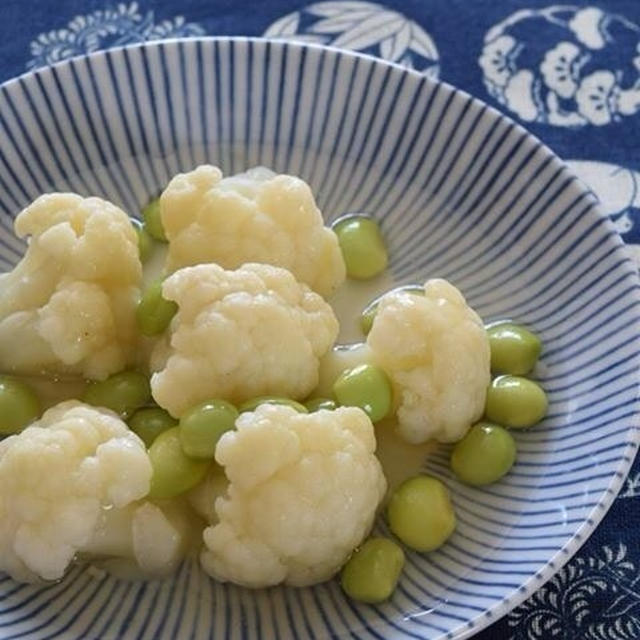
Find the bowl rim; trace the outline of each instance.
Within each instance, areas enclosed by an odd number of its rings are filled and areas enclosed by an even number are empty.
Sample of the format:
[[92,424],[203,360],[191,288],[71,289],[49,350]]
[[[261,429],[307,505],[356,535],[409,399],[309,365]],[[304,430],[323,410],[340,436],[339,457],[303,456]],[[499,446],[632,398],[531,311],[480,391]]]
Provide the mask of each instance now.
[[[82,54],[29,70],[0,83],[1,92],[39,75],[70,66],[80,60],[97,59],[126,50],[151,49],[170,46],[192,45],[221,42],[233,45],[253,44],[274,46],[289,49],[327,51],[339,57],[362,58],[380,67],[390,67],[403,74],[407,74],[434,86],[438,85],[447,92],[484,108],[490,116],[507,122],[516,130],[525,136],[528,143],[536,146],[565,176],[572,187],[590,196],[592,205],[588,214],[592,213],[602,221],[608,232],[607,239],[615,244],[615,254],[624,259],[620,261],[626,271],[625,275],[633,280],[633,290],[628,295],[633,295],[635,303],[640,303],[640,277],[638,270],[627,252],[623,241],[593,192],[549,146],[511,117],[483,100],[443,80],[433,78],[395,62],[387,61],[373,55],[326,45],[296,41],[292,39],[234,35],[180,37],[161,39],[116,46]],[[561,570],[583,545],[601,522],[616,498],[634,462],[640,443],[640,375],[637,375],[634,413],[625,436],[628,441],[609,483],[598,501],[571,536],[538,570],[496,603],[474,617],[437,637],[441,639],[461,640],[477,633],[506,615],[532,595]],[[637,314],[640,320],[640,310]]]

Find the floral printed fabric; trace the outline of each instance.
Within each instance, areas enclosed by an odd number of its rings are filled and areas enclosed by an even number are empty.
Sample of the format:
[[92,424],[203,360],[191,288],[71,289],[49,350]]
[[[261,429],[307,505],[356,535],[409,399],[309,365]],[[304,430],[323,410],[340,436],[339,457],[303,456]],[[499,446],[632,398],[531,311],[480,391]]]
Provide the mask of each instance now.
[[[640,6],[639,0],[575,1],[568,5],[538,0],[386,0],[382,3],[359,0],[300,1],[278,0],[186,0],[122,2],[66,0],[54,3],[25,0],[0,3],[0,78],[7,79],[29,69],[107,47],[162,38],[222,34],[262,35],[326,44],[372,54],[454,84],[479,97],[519,121],[566,159],[576,174],[591,187],[634,254],[640,256]],[[512,613],[476,636],[480,640],[640,640],[640,466],[638,462],[608,515],[579,553],[551,580]]]
[[[525,122],[536,121],[559,127],[603,126],[636,113],[640,108],[640,28],[628,19],[593,6],[582,8],[551,6],[547,8],[516,13],[492,28],[487,34],[479,61],[488,92],[500,103]],[[545,39],[533,40],[526,35],[532,28],[545,33]],[[609,67],[613,57],[616,66]]]

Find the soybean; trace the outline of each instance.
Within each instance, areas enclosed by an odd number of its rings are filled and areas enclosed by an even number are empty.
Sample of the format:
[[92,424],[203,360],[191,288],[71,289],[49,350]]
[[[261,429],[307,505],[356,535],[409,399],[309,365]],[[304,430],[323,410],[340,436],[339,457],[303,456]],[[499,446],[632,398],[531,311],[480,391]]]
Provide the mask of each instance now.
[[148,449],[158,436],[165,431],[177,425],[178,421],[174,418],[166,411],[159,407],[150,407],[137,410],[128,422],[130,429],[136,433],[143,441]]
[[512,428],[525,428],[533,426],[542,420],[547,411],[548,403],[546,395],[542,388],[537,383],[522,377],[505,375],[497,377],[493,380],[487,392],[485,414],[490,421]]
[[150,336],[158,335],[165,331],[178,310],[178,305],[173,301],[165,299],[162,294],[162,281],[158,280],[150,285],[144,293],[138,304],[136,311],[136,318],[139,329],[143,335]]
[[368,539],[359,549],[357,549],[342,570],[341,585],[346,594],[355,600],[371,604],[382,602],[391,596],[395,588],[405,562],[405,557],[401,548],[391,540],[379,537]]
[[184,453],[190,457],[202,459],[212,459],[215,454],[216,446],[221,436],[226,432],[234,428],[238,413],[237,409],[231,404],[223,400],[213,399],[195,406],[180,417],[180,440]]
[[488,327],[487,332],[489,340],[491,355],[491,368],[493,372],[505,374],[522,375],[529,373],[534,367],[540,354],[542,346],[539,337],[524,327],[510,323],[502,323]]
[[18,432],[40,416],[41,409],[39,399],[34,391],[27,385],[22,382],[7,376],[0,376],[0,435],[10,435]]
[[373,422],[377,422],[387,416],[390,412],[392,407],[393,395],[391,384],[385,372],[379,367],[369,364],[363,364],[354,368],[344,371],[333,384],[333,392],[340,405],[361,407]]
[[452,534],[456,525],[455,515],[448,491],[444,484],[434,477],[421,475],[409,479],[399,486],[392,495],[387,508],[387,515],[391,531],[407,546],[417,551],[423,552],[435,550],[443,544]]
[[135,218],[132,222],[137,235],[139,255],[141,263],[145,263],[150,257],[153,250],[153,240],[151,236],[148,232],[145,225]]
[[160,212],[160,198],[154,198],[142,209],[142,215],[146,229],[153,239],[162,242],[167,242],[167,238],[162,224]]
[[204,479],[210,466],[209,462],[188,457],[184,452],[180,440],[179,427],[174,427],[159,435],[152,444],[148,452],[153,471],[149,498],[171,498],[179,495],[194,487]]
[[471,427],[467,434],[453,448],[450,461],[452,470],[461,481],[469,485],[476,486],[488,485],[498,480],[508,473],[516,459],[516,445],[513,437],[506,429],[490,423],[482,422]]
[[319,398],[313,398],[305,402],[305,407],[309,412],[313,412],[321,410],[334,410],[338,407],[334,400],[327,398],[317,397]]
[[151,399],[151,394],[148,377],[138,372],[132,371],[126,371],[111,376],[105,380],[91,383],[87,388],[82,399],[87,403],[95,406],[108,408],[126,419],[138,409],[148,404]]
[[333,227],[338,239],[346,267],[347,275],[352,278],[359,279],[368,279],[374,277],[386,269],[388,262],[387,251],[378,224],[369,217],[361,215],[354,215],[345,217],[337,221]]

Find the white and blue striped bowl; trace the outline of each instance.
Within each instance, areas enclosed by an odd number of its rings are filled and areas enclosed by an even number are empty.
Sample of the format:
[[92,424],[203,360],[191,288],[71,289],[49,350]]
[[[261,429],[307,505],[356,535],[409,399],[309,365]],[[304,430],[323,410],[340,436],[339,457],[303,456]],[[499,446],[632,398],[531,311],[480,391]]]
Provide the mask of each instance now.
[[359,639],[462,638],[491,623],[534,591],[577,550],[605,514],[629,468],[638,445],[639,309],[638,278],[610,224],[600,215],[595,200],[551,152],[521,128],[470,96],[416,73],[368,57],[319,47],[243,39],[196,39],[136,46],[83,57],[28,74],[0,86],[0,260],[4,269],[17,262],[24,247],[11,236],[12,217],[34,197],[49,190],[67,190],[103,196],[134,213],[176,173],[204,162],[218,163],[229,174],[260,163],[308,179],[327,218],[351,211],[368,211],[380,219],[392,255],[391,270],[398,283],[438,276],[452,280],[485,319],[514,318],[541,333],[546,347],[538,373],[550,397],[549,416],[539,428],[517,434],[519,461],[506,479],[484,490],[463,487],[450,477],[445,452],[429,460],[424,468],[446,480],[452,490],[460,526],[446,547],[429,555],[412,554],[393,600],[379,607],[361,606],[346,599],[335,581],[302,590],[278,588],[255,592],[212,582],[194,564],[186,563],[175,577],[158,584],[123,582],[76,569],[62,582],[49,586],[20,586],[0,576],[0,634],[2,638],[128,639],[225,638],[229,639],[354,637]]

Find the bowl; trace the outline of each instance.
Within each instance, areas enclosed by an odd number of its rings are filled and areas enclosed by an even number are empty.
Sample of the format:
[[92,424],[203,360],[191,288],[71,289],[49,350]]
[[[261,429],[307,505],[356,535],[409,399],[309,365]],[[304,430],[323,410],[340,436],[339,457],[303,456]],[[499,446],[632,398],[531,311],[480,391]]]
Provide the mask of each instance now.
[[205,38],[150,43],[92,54],[29,73],[0,86],[0,261],[6,270],[17,261],[25,247],[11,235],[12,217],[38,194],[53,190],[103,196],[134,214],[178,172],[211,161],[229,174],[260,164],[309,180],[327,220],[354,211],[368,211],[380,221],[391,255],[390,274],[398,284],[439,276],[453,281],[487,322],[511,317],[541,334],[545,347],[536,374],[550,396],[549,415],[539,427],[516,434],[520,456],[512,472],[499,483],[483,489],[464,487],[450,475],[446,447],[424,460],[424,470],[444,479],[451,489],[460,526],[444,548],[429,554],[408,553],[408,564],[392,600],[377,607],[348,601],[335,580],[307,589],[276,588],[252,591],[211,581],[194,562],[185,562],[174,577],[158,582],[126,582],[76,566],[62,582],[49,585],[20,585],[0,576],[0,631],[2,637],[121,638],[416,638],[464,638],[500,617],[542,585],[573,555],[603,517],[619,489],[638,447],[639,310],[638,277],[610,223],[600,213],[595,198],[546,147],[516,124],[465,93],[411,71],[365,56],[322,47],[242,38]]

